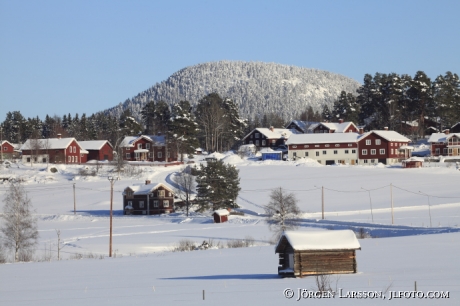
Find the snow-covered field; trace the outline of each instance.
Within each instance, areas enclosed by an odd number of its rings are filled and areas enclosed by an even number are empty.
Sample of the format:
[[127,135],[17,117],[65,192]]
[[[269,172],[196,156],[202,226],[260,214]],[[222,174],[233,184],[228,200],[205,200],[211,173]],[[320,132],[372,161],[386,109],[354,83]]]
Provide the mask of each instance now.
[[[174,185],[172,177],[182,167],[139,167],[143,172],[136,176],[123,177],[114,186],[113,248],[116,258],[108,258],[109,231],[110,167],[103,167],[97,176],[78,176],[80,166],[58,166],[59,173],[46,172],[46,167],[25,165],[0,170],[0,176],[20,177],[26,180],[25,185],[37,214],[40,239],[35,257],[42,260],[51,256],[51,261],[0,265],[0,305],[60,305],[67,302],[73,305],[116,305],[157,303],[176,304],[263,304],[296,303],[298,288],[312,290],[315,286],[313,277],[298,279],[280,279],[277,275],[277,256],[269,242],[271,235],[265,222],[263,206],[268,201],[271,188],[281,187],[296,194],[303,214],[299,230],[362,229],[377,238],[360,240],[362,250],[357,252],[358,274],[340,276],[336,284],[343,292],[364,290],[383,291],[413,290],[415,280],[419,291],[450,291],[449,299],[386,299],[384,303],[419,305],[456,305],[460,300],[460,264],[458,259],[460,248],[460,171],[447,168],[402,169],[398,167],[321,166],[310,160],[291,162],[241,160],[237,155],[215,155],[239,167],[242,189],[237,200],[245,216],[231,216],[228,223],[214,224],[209,214],[192,213],[189,217],[180,212],[165,216],[122,216],[122,191],[127,185],[147,180]],[[199,243],[210,240],[224,244],[229,240],[243,239],[248,235],[255,239],[255,247],[183,252],[170,252],[180,240],[189,239]],[[359,303],[374,304],[381,300],[339,298],[321,300],[321,302],[349,305]],[[57,230],[61,231],[61,255],[65,260],[57,261]],[[104,259],[69,260],[79,254],[90,254]],[[325,221],[321,219],[321,193],[324,186]],[[295,291],[294,299],[286,299],[282,293],[288,287]],[[72,188],[75,183],[77,214],[73,213],[74,201]],[[1,198],[8,185],[0,183]],[[393,226],[391,210],[392,197],[393,201]]]

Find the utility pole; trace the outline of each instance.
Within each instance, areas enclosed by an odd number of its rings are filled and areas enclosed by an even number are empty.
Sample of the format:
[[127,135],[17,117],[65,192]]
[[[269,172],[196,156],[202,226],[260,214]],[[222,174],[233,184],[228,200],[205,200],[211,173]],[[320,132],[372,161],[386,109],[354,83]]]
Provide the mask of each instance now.
[[428,195],[419,191],[419,193],[421,193],[423,195],[427,196],[428,200],[428,207],[429,213],[430,223],[430,227],[432,227],[431,209],[430,206],[431,206],[430,203],[430,195]]
[[370,190],[364,189],[362,186],[361,189],[368,191],[369,198],[370,202],[370,208],[371,212],[372,222],[374,222],[373,213],[372,205],[371,196]]
[[390,183],[390,188],[391,204],[391,212],[392,224],[394,224],[394,212],[393,197],[392,187],[392,183]]
[[322,218],[324,221],[324,186],[322,186]]
[[109,248],[109,257],[112,257],[112,224],[113,206],[113,186],[115,182],[115,178],[111,176],[109,176],[108,179],[110,182],[111,186],[110,205],[110,229]]
[[75,183],[73,183],[73,189],[74,205],[74,215],[76,215],[76,202],[75,187]]

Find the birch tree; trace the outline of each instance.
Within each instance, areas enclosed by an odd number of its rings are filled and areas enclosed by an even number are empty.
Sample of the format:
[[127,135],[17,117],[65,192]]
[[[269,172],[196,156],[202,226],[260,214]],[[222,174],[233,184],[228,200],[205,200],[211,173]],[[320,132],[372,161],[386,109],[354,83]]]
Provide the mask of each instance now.
[[270,196],[270,200],[268,204],[264,206],[265,211],[268,216],[268,220],[267,221],[270,229],[274,234],[274,239],[278,240],[281,236],[283,232],[297,228],[297,218],[299,213],[301,212],[297,204],[298,201],[295,195],[284,190],[280,187],[272,190]]
[[37,242],[39,235],[37,228],[37,219],[32,215],[33,208],[30,200],[21,183],[17,182],[11,183],[4,197],[4,205],[2,218],[4,219],[1,231],[5,239],[3,243],[5,248],[14,251],[14,261],[17,262],[21,260],[28,260],[27,256],[32,253]]

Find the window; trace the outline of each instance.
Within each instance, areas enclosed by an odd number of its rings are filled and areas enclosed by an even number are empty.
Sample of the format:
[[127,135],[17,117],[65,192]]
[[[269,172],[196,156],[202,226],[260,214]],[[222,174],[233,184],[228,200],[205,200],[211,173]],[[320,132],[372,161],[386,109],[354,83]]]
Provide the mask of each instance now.
[[145,147],[147,148],[145,149],[150,149],[150,143],[146,143]]
[[294,145],[291,147],[296,148],[297,148],[297,145]]
[[326,144],[325,147],[330,147],[330,145],[328,144]]
[[73,149],[73,152],[76,153],[76,147],[74,145]]
[[138,149],[142,149],[142,143],[139,143],[137,146]]
[[381,140],[380,139],[376,139],[375,141],[376,145],[380,145],[381,144]]
[[293,157],[296,157],[297,156],[297,152],[293,152]]
[[45,163],[46,163],[47,159],[46,158],[42,158],[42,162]]
[[319,156],[319,151],[316,151],[316,156]]
[[251,140],[250,139],[249,144],[253,144],[253,141]]
[[160,190],[158,191],[158,195],[161,199],[161,197],[165,197],[165,191],[164,190]]
[[340,147],[340,145],[339,144],[335,144],[335,147]]
[[366,164],[368,163],[368,160],[367,161],[366,159],[362,161]]
[[383,154],[381,155],[385,154],[385,149],[380,149],[380,154]]
[[153,153],[151,152],[148,153],[149,158],[152,158],[153,157]]
[[367,140],[366,141],[366,145],[371,145],[371,140],[369,139]]
[[158,158],[162,158],[162,152],[157,152],[157,156]]
[[163,201],[163,207],[169,207],[169,202],[170,201],[167,200]]
[[132,197],[133,195],[133,191],[129,191],[131,190],[127,191],[126,192],[126,196],[128,197]]
[[376,149],[371,149],[371,155],[376,155]]
[[338,154],[338,151],[336,150],[334,150],[334,154]]
[[144,208],[144,201],[139,201],[139,208]]
[[355,154],[356,152],[357,151],[353,149],[352,152],[352,154]]
[[27,162],[30,162],[30,157],[28,157],[27,160]]
[[443,150],[443,154],[447,154],[447,148],[444,148]]
[[131,206],[132,208],[132,201],[128,201],[128,206]]
[[264,140],[262,140],[262,146],[265,146],[266,145],[266,141]]
[[260,134],[259,133],[255,133],[255,138],[260,138]]
[[68,163],[72,162],[71,161],[71,157],[69,155],[68,157]]
[[153,206],[155,207],[159,207],[159,204],[158,200],[154,200],[153,202]]
[[256,146],[259,146],[259,140],[256,140],[255,143]]
[[315,147],[319,147],[319,145],[315,145]]
[[322,152],[323,155],[326,155],[327,153],[326,149],[325,151],[324,149]]
[[374,164],[375,162],[375,160],[373,159],[371,159],[371,163]]
[[308,157],[309,156],[308,152],[305,152],[305,157]]
[[391,149],[391,154],[393,154],[393,149]]
[[362,151],[362,155],[367,155],[367,149],[363,149]]
[[130,159],[130,153],[126,153],[126,158],[129,159]]
[[349,147],[353,146],[351,145],[353,144],[348,144]]
[[276,140],[271,140],[271,143],[274,144],[276,143]]
[[345,154],[349,154],[349,150],[345,150]]
[[310,146],[308,145],[304,145],[304,148],[308,148]]

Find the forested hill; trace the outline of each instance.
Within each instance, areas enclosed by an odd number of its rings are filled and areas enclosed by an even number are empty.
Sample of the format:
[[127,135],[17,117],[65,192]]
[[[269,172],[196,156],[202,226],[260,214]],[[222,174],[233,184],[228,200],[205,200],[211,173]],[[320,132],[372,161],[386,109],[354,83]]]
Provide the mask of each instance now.
[[119,117],[125,109],[131,109],[135,118],[140,118],[140,112],[146,102],[163,100],[170,104],[185,100],[190,101],[192,105],[209,93],[216,92],[222,97],[229,97],[239,105],[240,113],[246,117],[260,116],[265,113],[277,113],[286,120],[295,118],[310,105],[316,110],[321,112],[322,106],[326,103],[330,108],[342,91],[355,93],[360,84],[351,78],[325,71],[271,63],[231,61],[221,61],[200,64],[185,68],[173,74],[166,80],[153,86],[145,91],[117,106],[103,112]]

